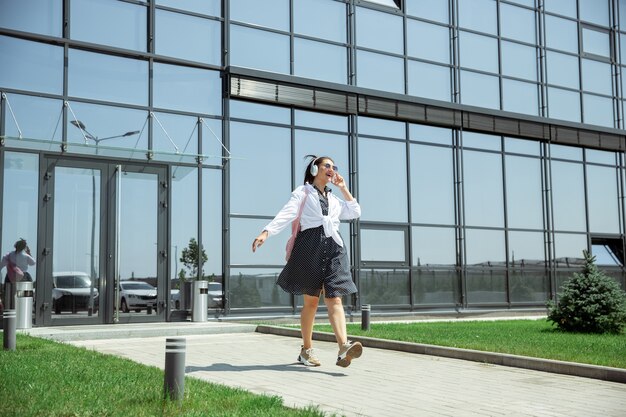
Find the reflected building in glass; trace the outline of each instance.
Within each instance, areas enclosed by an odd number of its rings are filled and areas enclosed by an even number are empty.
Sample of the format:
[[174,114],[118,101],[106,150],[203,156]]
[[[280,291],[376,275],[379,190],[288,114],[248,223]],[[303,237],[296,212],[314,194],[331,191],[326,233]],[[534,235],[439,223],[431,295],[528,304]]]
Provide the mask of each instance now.
[[[573,272],[580,270],[583,249],[592,251],[600,265],[624,287],[625,182],[624,68],[626,60],[626,0],[264,0],[11,0],[0,3],[0,162],[1,251],[6,254],[20,237],[27,239],[38,263],[28,271],[36,280],[35,325],[83,324],[185,320],[190,303],[189,283],[198,278],[216,282],[209,315],[296,314],[303,301],[282,292],[274,283],[283,265],[288,231],[267,241],[260,252],[251,253],[251,241],[286,202],[292,189],[302,183],[307,154],[330,154],[362,206],[362,218],[341,225],[359,294],[344,301],[355,312],[364,304],[394,312],[542,309]],[[152,285],[156,297],[123,289],[118,282],[141,281]],[[61,287],[55,276],[90,277],[88,288]]]

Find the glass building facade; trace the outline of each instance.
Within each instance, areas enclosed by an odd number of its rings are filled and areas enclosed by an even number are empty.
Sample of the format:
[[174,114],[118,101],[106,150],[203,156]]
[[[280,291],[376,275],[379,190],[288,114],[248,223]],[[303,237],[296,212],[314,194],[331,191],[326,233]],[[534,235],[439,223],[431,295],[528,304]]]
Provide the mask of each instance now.
[[[626,63],[626,0],[80,0],[0,0],[0,232],[3,255],[20,236],[28,240],[38,264],[29,270],[35,281],[35,325],[183,320],[189,295],[183,283],[199,277],[215,282],[212,309],[218,316],[254,313],[293,314],[303,302],[274,285],[283,264],[287,232],[268,240],[259,253],[251,253],[251,242],[302,181],[306,154],[330,154],[362,206],[362,218],[340,226],[349,250],[358,295],[344,299],[350,310],[370,303],[375,310],[404,311],[541,308],[580,267],[583,250],[591,250],[602,267],[624,287],[624,251],[626,178],[623,70]],[[154,296],[117,287],[117,281],[144,281],[155,287]]]

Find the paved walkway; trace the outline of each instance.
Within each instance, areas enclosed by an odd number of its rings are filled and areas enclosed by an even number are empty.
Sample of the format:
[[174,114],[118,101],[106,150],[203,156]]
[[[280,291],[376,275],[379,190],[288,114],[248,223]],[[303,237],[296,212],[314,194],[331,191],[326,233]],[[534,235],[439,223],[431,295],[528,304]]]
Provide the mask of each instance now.
[[[316,368],[306,368],[296,363],[301,341],[296,338],[248,332],[244,333],[187,335],[186,375],[209,381],[243,388],[256,393],[282,396],[286,405],[300,407],[316,405],[326,412],[349,416],[450,416],[508,416],[565,417],[626,416],[626,385],[584,378],[422,355],[369,348],[365,348],[363,356],[346,369],[335,366],[336,344],[327,342],[314,342],[323,366]],[[135,338],[72,341],[72,344],[123,357],[149,365],[164,367],[165,337]]]

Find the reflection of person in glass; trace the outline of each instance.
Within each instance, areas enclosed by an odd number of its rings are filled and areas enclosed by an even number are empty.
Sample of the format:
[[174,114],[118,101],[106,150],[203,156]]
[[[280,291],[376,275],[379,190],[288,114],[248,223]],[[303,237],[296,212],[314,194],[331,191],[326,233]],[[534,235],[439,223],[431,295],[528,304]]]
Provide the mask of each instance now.
[[[359,218],[361,211],[359,204],[349,191],[345,182],[331,158],[324,156],[316,157],[308,154],[311,159],[306,168],[303,186],[297,187],[292,193],[291,198],[254,241],[252,245],[253,252],[264,243],[269,236],[275,235],[285,228],[301,214],[300,221],[301,228],[297,236],[290,256],[276,283],[286,292],[296,295],[303,294],[304,300],[300,321],[303,344],[298,361],[307,366],[319,366],[320,362],[312,347],[312,331],[320,295],[324,293],[324,300],[328,310],[328,314],[339,348],[338,358],[336,364],[343,367],[349,366],[352,359],[360,357],[362,352],[362,345],[358,342],[348,342],[342,296],[356,293],[357,289],[352,280],[348,255],[343,241],[339,233],[340,220]],[[345,201],[334,196],[327,184],[330,183],[339,188]]]
[[[16,281],[33,281],[30,275],[27,271],[29,265],[35,265],[35,261],[31,254],[28,246],[26,240],[20,239],[14,245],[15,250],[10,252],[3,256],[0,262],[0,269],[7,267],[7,273],[5,277],[4,288],[4,308],[9,309],[15,309]],[[14,268],[15,266],[21,270],[21,275],[19,274],[9,273],[9,268]]]

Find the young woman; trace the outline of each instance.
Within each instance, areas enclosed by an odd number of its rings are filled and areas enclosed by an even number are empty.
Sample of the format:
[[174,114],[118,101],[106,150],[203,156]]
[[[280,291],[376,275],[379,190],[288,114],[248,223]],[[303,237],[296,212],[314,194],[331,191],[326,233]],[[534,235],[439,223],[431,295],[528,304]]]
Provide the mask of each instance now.
[[[308,155],[311,159],[307,166],[304,178],[304,185],[298,187],[293,191],[290,199],[271,222],[264,229],[253,242],[252,247],[253,252],[264,243],[269,236],[275,235],[288,226],[296,219],[301,208],[301,229],[296,238],[291,255],[279,277],[277,283],[286,292],[297,295],[302,294],[304,301],[300,319],[303,345],[297,360],[307,366],[319,366],[320,362],[312,347],[312,337],[313,325],[321,293],[323,293],[329,317],[339,348],[337,366],[348,367],[352,360],[362,355],[362,343],[348,341],[344,311],[341,297],[358,292],[350,274],[350,263],[344,243],[339,233],[340,220],[359,218],[361,211],[360,206],[351,194],[331,157]],[[327,184],[331,183],[340,190],[345,201],[334,196]]]
[[30,250],[25,239],[19,239],[14,246],[15,250],[4,255],[0,261],[0,270],[5,267],[12,265],[16,266],[21,269],[23,276],[21,277],[10,277],[7,268],[7,273],[5,277],[4,292],[4,308],[11,309],[15,309],[16,280],[27,281],[32,281],[32,278],[27,271],[29,266],[35,265],[35,261],[31,254]]

